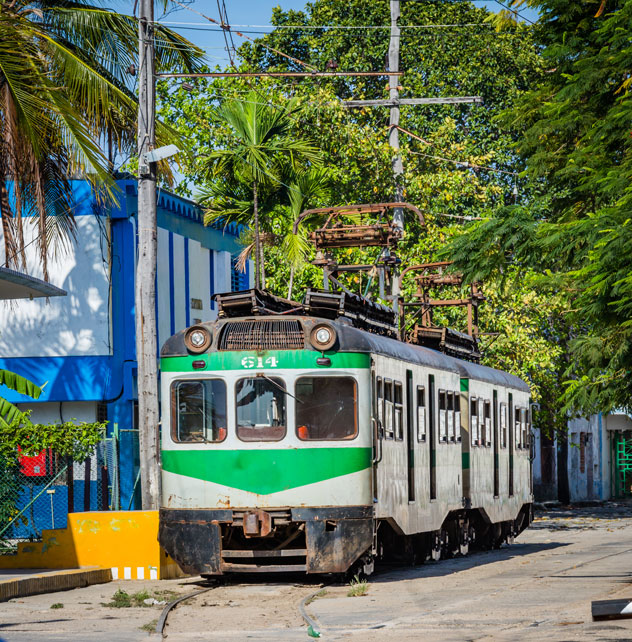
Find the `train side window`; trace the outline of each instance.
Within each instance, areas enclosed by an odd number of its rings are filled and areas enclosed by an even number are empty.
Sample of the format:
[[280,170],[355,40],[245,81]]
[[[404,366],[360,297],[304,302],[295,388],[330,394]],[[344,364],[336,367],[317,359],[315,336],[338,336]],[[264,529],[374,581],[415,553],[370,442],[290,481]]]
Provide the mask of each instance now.
[[446,396],[447,398],[447,436],[448,440],[453,442],[457,439],[455,439],[454,403],[454,392],[447,392]]
[[393,382],[390,380],[384,380],[384,435],[386,439],[393,439],[394,434],[393,427]]
[[507,413],[508,411],[506,403],[500,403],[500,432],[501,448],[506,448],[507,444]]
[[470,421],[471,443],[474,447],[480,445],[480,428],[478,414],[478,405],[476,397],[470,397]]
[[454,395],[454,416],[455,434],[455,438],[456,442],[461,442],[462,438],[461,437],[461,399],[459,393],[455,392]]
[[395,439],[401,441],[403,440],[403,393],[402,384],[398,382],[394,382],[394,415]]
[[484,400],[480,398],[478,400],[478,414],[479,428],[478,433],[480,442],[479,446],[485,446],[485,431],[484,408]]
[[417,386],[417,440],[420,442],[425,442],[427,433],[426,428],[426,411],[425,390],[424,386]]
[[383,381],[381,377],[377,377],[376,383],[376,387],[377,391],[376,394],[377,416],[378,421],[381,429],[383,429],[384,419],[383,411],[384,407],[384,394]]
[[492,431],[491,420],[491,403],[489,400],[485,400],[484,405],[484,425],[485,427],[484,442],[486,446],[491,446]]
[[295,388],[296,404],[296,428],[299,439],[304,440],[347,440],[352,439],[358,434],[357,411],[357,386],[355,380],[351,377],[323,376],[314,377],[306,376],[297,379]]
[[187,442],[218,443],[225,440],[227,433],[226,408],[226,385],[224,381],[219,379],[206,379],[202,380],[186,380],[174,381],[171,386],[171,435],[174,442]]
[[515,449],[518,449],[522,447],[521,442],[521,420],[520,420],[522,409],[516,406],[515,413],[514,436]]
[[529,447],[528,438],[528,428],[527,409],[523,408],[521,411],[521,418],[522,438],[522,442],[521,440],[522,445],[525,449]]
[[446,410],[447,406],[447,395],[445,390],[439,390],[439,429],[440,441],[447,442],[447,414]]
[[284,380],[278,377],[250,377],[238,379],[235,388],[235,395],[237,422],[237,437],[243,441],[278,441],[284,438],[286,431],[286,393]]

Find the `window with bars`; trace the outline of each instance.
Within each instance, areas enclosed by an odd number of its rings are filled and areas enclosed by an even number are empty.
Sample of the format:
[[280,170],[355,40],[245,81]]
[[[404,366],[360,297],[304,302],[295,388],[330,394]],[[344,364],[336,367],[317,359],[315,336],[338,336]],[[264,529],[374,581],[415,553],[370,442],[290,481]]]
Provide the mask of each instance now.
[[489,400],[485,400],[484,405],[484,437],[483,439],[486,446],[491,446],[492,431],[491,418],[491,403]]
[[474,446],[481,446],[481,435],[479,419],[478,412],[478,401],[476,397],[470,397],[470,421],[471,443]]
[[448,433],[447,416],[447,392],[444,390],[439,390],[439,436],[441,442],[447,442],[448,438],[447,431]]
[[394,439],[393,416],[393,382],[388,379],[384,381],[384,408],[383,412],[384,418],[384,434],[386,439]]
[[394,382],[394,415],[395,439],[399,441],[403,441],[403,393],[402,384],[399,382]]
[[507,426],[508,408],[506,403],[500,403],[500,443],[501,448],[506,448],[507,444]]
[[417,440],[420,442],[425,442],[427,433],[426,426],[426,409],[425,390],[424,386],[417,386]]

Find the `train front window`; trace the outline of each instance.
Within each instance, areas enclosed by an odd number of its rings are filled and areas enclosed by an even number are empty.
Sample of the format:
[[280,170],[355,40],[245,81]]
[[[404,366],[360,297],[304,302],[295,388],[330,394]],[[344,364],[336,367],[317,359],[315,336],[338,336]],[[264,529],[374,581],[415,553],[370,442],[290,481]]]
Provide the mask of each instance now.
[[355,380],[350,377],[307,377],[299,377],[296,383],[296,424],[298,437],[303,440],[336,440],[351,439],[355,437],[358,431],[357,418],[357,388]]
[[224,381],[217,379],[206,379],[202,380],[183,380],[173,382],[171,387],[172,409],[172,439],[177,442],[222,442],[226,437],[226,385]]
[[238,438],[244,441],[279,441],[286,435],[286,399],[285,382],[277,377],[251,377],[239,379],[236,384],[236,400],[237,434]]

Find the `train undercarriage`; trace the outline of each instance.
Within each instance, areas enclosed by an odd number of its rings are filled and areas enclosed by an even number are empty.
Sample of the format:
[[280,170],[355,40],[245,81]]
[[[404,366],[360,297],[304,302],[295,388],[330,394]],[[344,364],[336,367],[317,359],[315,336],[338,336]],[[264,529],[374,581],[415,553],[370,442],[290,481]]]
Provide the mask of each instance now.
[[160,509],[159,543],[186,573],[210,576],[237,573],[301,572],[311,574],[372,573],[375,561],[383,560],[390,563],[415,564],[467,554],[472,551],[498,548],[504,543],[511,543],[533,520],[532,504],[525,504],[514,520],[492,523],[481,508],[450,512],[439,530],[409,535],[402,534],[390,520],[374,520],[371,506],[360,506],[260,509]]

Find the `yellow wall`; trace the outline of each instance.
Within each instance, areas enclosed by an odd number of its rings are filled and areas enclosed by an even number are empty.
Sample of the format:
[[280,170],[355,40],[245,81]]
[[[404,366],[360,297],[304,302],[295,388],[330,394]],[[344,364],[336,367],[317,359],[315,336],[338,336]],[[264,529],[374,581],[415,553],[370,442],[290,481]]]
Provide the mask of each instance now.
[[113,579],[165,579],[182,575],[179,568],[160,547],[157,540],[158,532],[158,511],[74,512],[68,515],[68,525],[66,529],[43,530],[41,542],[19,544],[17,555],[0,555],[0,568],[75,568],[90,567],[111,568]]

